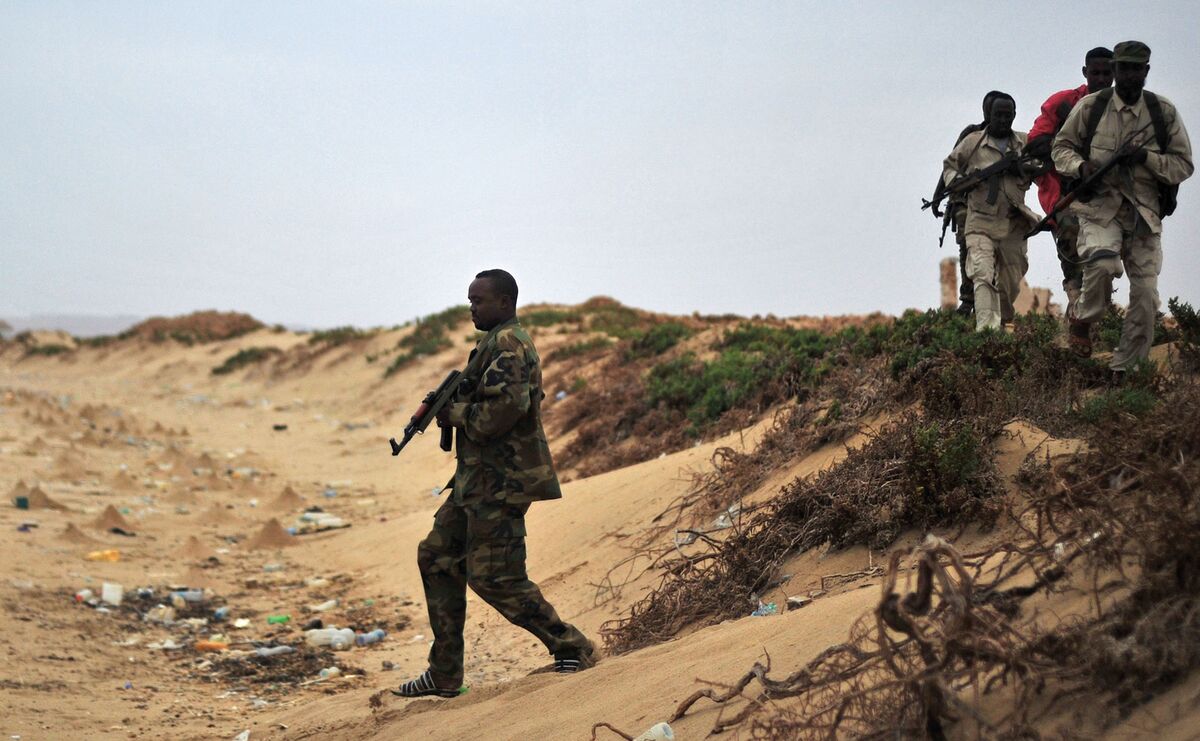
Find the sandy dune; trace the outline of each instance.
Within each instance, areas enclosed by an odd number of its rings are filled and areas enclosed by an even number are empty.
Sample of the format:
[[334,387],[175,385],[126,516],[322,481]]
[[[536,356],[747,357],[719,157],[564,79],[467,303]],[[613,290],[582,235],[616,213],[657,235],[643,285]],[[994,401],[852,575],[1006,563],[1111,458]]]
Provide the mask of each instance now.
[[[635,734],[670,715],[705,680],[728,682],[768,653],[777,667],[795,667],[846,637],[849,625],[879,599],[878,578],[840,579],[804,609],[701,627],[661,645],[604,660],[594,669],[573,677],[529,673],[549,661],[541,646],[472,596],[468,600],[466,695],[454,700],[400,700],[385,691],[424,669],[429,633],[414,555],[454,464],[432,439],[418,439],[395,459],[385,441],[402,427],[410,406],[466,354],[466,340],[387,379],[363,357],[395,345],[397,332],[317,353],[290,367],[266,366],[218,376],[209,370],[243,347],[298,348],[305,338],[262,330],[234,340],[190,347],[135,341],[50,359],[0,353],[0,491],[29,497],[30,509],[0,506],[0,554],[8,565],[0,587],[5,622],[0,731],[23,738],[230,738],[247,729],[251,738],[587,738],[600,720]],[[568,483],[563,501],[536,504],[529,513],[529,570],[562,615],[595,638],[603,623],[619,617],[656,582],[637,561],[619,567],[656,516],[687,489],[718,446],[753,447],[766,425],[633,466]],[[270,662],[236,657],[255,641],[297,642],[303,624],[318,617],[328,624],[384,627],[389,636],[378,644],[280,662],[273,677]],[[859,571],[882,556],[853,548],[845,552],[801,554],[785,567],[793,578],[766,598],[778,601],[819,588],[825,575]],[[1162,698],[1115,732],[1135,736],[1151,721],[1163,734],[1181,734],[1189,721],[1186,686]],[[1002,447],[1001,469],[1012,476],[1030,450],[1069,455],[1073,448],[1029,426],[1014,422]],[[136,617],[181,588],[205,589],[205,603],[177,600],[175,620],[207,618],[224,605],[230,613],[223,622],[168,627]],[[846,447],[833,444],[774,473],[747,501],[767,499],[788,481],[836,463]],[[680,739],[704,738],[720,710],[704,704],[673,725]],[[349,523],[351,527],[291,536],[305,510],[316,507]],[[124,586],[124,604],[93,609],[74,599],[79,589],[101,594],[105,582]],[[207,654],[191,645],[216,633],[230,642],[229,650]],[[336,663],[342,676],[321,681],[317,672]],[[999,536],[966,533],[967,543]],[[548,347],[567,341],[547,334]],[[1046,602],[1050,611],[1074,608]]]

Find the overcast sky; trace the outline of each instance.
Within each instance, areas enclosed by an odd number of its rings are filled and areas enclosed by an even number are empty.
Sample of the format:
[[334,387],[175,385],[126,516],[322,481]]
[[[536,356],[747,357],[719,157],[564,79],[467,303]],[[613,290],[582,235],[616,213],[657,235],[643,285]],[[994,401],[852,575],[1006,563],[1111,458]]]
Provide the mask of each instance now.
[[[841,314],[931,306],[937,302],[937,262],[957,250],[937,247],[938,221],[920,209],[961,126],[979,120],[982,94],[993,87],[1015,95],[1018,129],[1028,129],[1047,95],[1080,84],[1084,51],[1136,37],[1154,50],[1147,87],[1173,100],[1194,137],[1200,136],[1200,3],[1192,2],[689,2],[69,2],[0,0],[0,313],[176,314],[206,308],[245,310],[266,321],[322,326],[391,324],[464,301],[467,283],[480,268],[505,267],[516,275],[525,301],[577,302],[601,293],[638,307],[677,313]],[[1165,222],[1162,294],[1200,303],[1200,177],[1183,184],[1178,213]],[[1030,283],[1058,288],[1061,279],[1049,235],[1031,239]]]

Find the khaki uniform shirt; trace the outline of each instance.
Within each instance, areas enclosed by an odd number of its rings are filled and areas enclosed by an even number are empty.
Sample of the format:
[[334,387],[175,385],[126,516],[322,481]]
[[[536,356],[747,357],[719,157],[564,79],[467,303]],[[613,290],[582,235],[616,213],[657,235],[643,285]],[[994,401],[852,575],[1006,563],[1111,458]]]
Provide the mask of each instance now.
[[[1146,162],[1137,166],[1119,165],[1104,175],[1096,195],[1087,203],[1076,202],[1074,213],[1104,226],[1113,220],[1124,201],[1129,201],[1154,234],[1161,233],[1161,223],[1158,184],[1179,184],[1191,175],[1194,169],[1189,138],[1173,104],[1165,98],[1158,96],[1169,135],[1167,152],[1160,151],[1144,96],[1129,106],[1114,91],[1091,141],[1090,161],[1103,165],[1136,132],[1144,128],[1133,143],[1148,141]],[[1081,155],[1088,117],[1096,102],[1097,93],[1082,99],[1071,112],[1053,143],[1052,156],[1057,170],[1069,177],[1077,177],[1083,160]]]
[[529,336],[514,317],[483,338],[471,354],[483,353],[479,365],[483,370],[475,377],[464,378],[460,385],[457,402],[450,405],[448,415],[456,430],[457,467],[453,481],[453,498],[462,503],[488,498],[515,504],[562,497],[540,418],[540,405],[544,397],[539,357]]
[[[1032,181],[1024,176],[1006,172],[1000,176],[999,187],[995,203],[987,203],[989,186],[986,181],[974,188],[967,198],[966,234],[981,234],[997,240],[1006,238],[1015,232],[1024,232],[1040,219],[1025,203],[1025,195]],[[987,167],[999,161],[1004,155],[985,129],[964,136],[945,160],[943,178],[948,185],[959,177]],[[1026,143],[1026,134],[1013,131],[1008,138],[1006,152],[1019,153]]]

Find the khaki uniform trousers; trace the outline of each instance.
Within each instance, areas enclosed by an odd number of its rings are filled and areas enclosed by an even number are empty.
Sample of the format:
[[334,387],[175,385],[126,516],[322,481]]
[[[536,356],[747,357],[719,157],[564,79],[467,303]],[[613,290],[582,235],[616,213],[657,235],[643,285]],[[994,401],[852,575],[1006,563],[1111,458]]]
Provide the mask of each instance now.
[[1154,234],[1126,200],[1111,223],[1102,225],[1080,216],[1079,253],[1084,263],[1081,295],[1075,307],[1075,319],[1089,323],[1097,322],[1103,317],[1113,290],[1113,281],[1127,272],[1129,279],[1129,304],[1124,320],[1118,347],[1113,354],[1110,367],[1115,370],[1126,370],[1139,361],[1147,358],[1153,342],[1155,318],[1160,304],[1157,282],[1162,266],[1161,235]]
[[1000,329],[1003,323],[1012,321],[1015,313],[1013,303],[1020,289],[1020,283],[1028,268],[1027,243],[1020,232],[1014,232],[999,240],[980,233],[970,233],[965,237],[968,249],[967,272],[973,283],[976,321],[976,329]]

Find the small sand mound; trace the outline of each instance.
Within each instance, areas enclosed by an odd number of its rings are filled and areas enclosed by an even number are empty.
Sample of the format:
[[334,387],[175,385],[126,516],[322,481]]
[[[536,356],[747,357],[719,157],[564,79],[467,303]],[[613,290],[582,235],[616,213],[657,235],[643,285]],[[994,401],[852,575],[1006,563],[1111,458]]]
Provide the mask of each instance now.
[[66,527],[57,537],[57,540],[71,544],[85,546],[92,546],[101,542],[86,534],[73,523],[68,523]]
[[298,495],[293,488],[289,485],[267,506],[271,511],[293,511],[301,508],[303,503],[303,498]]
[[107,531],[113,528],[119,528],[129,533],[133,530],[131,526],[128,522],[114,506],[110,504],[106,508],[101,515],[93,521],[92,526],[96,529]]
[[191,535],[181,550],[181,554],[186,558],[190,560],[203,560],[216,555],[215,550],[201,542],[195,535]]
[[23,480],[19,480],[10,492],[11,497],[25,496],[29,494],[29,489]]
[[30,509],[50,509],[60,511],[66,511],[67,507],[60,503],[52,499],[39,487],[36,486],[28,492],[29,505]]
[[230,510],[216,503],[212,503],[204,512],[201,516],[203,522],[207,524],[214,524],[219,525],[235,523],[238,519]]
[[280,548],[295,545],[295,537],[288,534],[276,518],[271,518],[256,535],[247,542],[247,547],[256,550]]
[[138,481],[125,470],[120,470],[111,478],[111,485],[114,490],[121,491],[131,491],[139,488]]
[[77,480],[83,478],[86,474],[86,469],[83,464],[78,461],[75,456],[65,450],[55,460],[53,466],[55,471],[60,477],[71,480]]
[[212,574],[204,569],[193,566],[187,569],[182,578],[181,582],[191,588],[195,588],[220,591],[224,587],[224,583],[213,578]]

